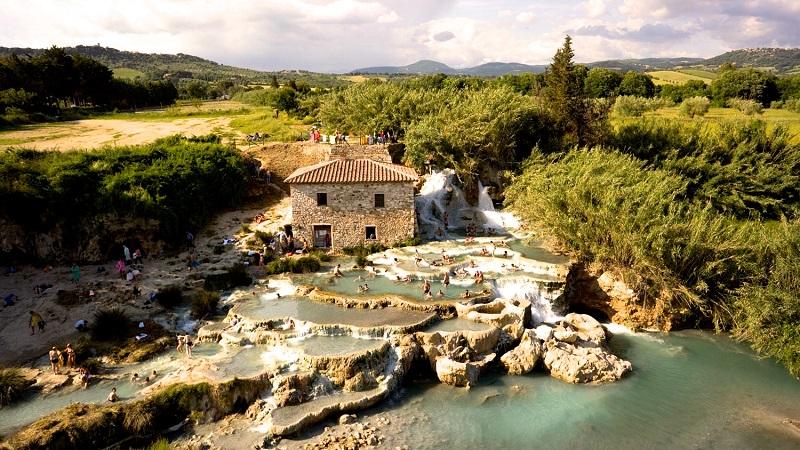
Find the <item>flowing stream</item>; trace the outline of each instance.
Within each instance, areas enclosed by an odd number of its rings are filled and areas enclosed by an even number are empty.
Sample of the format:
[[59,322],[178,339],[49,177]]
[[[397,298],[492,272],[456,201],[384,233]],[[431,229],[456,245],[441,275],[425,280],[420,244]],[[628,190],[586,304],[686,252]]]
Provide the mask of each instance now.
[[[384,447],[492,449],[525,448],[613,449],[668,448],[800,448],[800,433],[781,422],[787,418],[800,419],[800,383],[774,361],[759,359],[749,348],[724,336],[702,331],[663,333],[631,333],[613,326],[612,351],[633,363],[633,372],[618,383],[597,386],[566,384],[538,371],[526,376],[486,375],[471,390],[430,382],[415,382],[406,386],[388,401],[366,412],[390,417],[396,429],[386,429]],[[355,327],[394,327],[425,323],[425,331],[486,330],[491,326],[458,318],[429,324],[430,313],[393,308],[372,309],[344,308],[294,295],[297,285],[310,285],[345,296],[399,296],[411,302],[454,301],[467,291],[484,291],[496,297],[531,300],[534,320],[552,322],[565,312],[558,307],[567,271],[568,258],[548,252],[540,243],[516,234],[519,223],[511,214],[495,210],[486,188],[480,185],[479,206],[469,207],[450,170],[431,174],[416,202],[422,236],[437,239],[416,247],[393,249],[369,257],[376,267],[375,271],[346,270],[341,278],[333,278],[329,272],[270,280],[268,289],[229,298],[240,315],[256,322],[289,319],[324,325],[339,324]],[[123,398],[135,398],[144,387],[126,382],[131,372],[147,373],[156,369],[163,377],[189,372],[207,374],[216,381],[259,374],[269,367],[286,367],[303,355],[337,355],[378,348],[385,340],[364,338],[354,335],[311,335],[287,339],[275,345],[199,345],[194,352],[195,369],[187,369],[174,351],[140,364],[114,368],[112,374],[121,378],[97,382],[86,389],[69,389],[45,396],[37,395],[0,410],[0,433],[6,434],[72,402],[103,402],[111,386],[116,386]],[[462,232],[467,225],[493,229],[498,235],[466,242]],[[442,296],[427,300],[422,297],[421,280],[430,280],[433,292],[442,291]],[[445,271],[461,271],[446,287],[442,281]],[[444,254],[454,259],[447,267],[435,264]],[[487,275],[484,283],[476,284],[473,278],[479,271]],[[367,294],[357,290],[363,284],[370,285]],[[251,448],[244,439],[238,441],[245,448]],[[480,255],[482,249],[494,255]],[[412,282],[397,281],[409,277]]]

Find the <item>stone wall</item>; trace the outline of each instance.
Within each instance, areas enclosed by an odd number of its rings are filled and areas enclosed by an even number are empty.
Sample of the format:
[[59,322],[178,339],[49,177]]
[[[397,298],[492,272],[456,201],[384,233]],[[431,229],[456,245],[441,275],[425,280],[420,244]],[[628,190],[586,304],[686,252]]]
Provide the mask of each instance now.
[[[390,245],[414,236],[416,228],[413,183],[403,183],[314,184],[297,184],[291,186],[293,233],[297,239],[305,239],[313,245],[313,225],[331,225],[331,246],[336,249],[374,242]],[[374,208],[374,197],[375,193],[384,193],[384,208]],[[373,242],[366,239],[366,226],[376,226],[376,238]],[[327,206],[317,206],[317,193],[327,193]]]
[[385,163],[392,163],[392,159],[388,150],[387,146],[377,145],[335,145],[330,147],[330,151],[327,160],[351,158],[349,159],[359,159],[363,158]]

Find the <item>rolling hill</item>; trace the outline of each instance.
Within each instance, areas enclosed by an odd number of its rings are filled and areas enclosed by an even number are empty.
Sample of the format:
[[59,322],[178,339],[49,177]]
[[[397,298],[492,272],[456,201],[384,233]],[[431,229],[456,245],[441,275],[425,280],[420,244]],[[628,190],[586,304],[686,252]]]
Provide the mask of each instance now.
[[[316,73],[302,70],[286,70],[271,72],[242,68],[221,64],[199,57],[180,53],[176,54],[163,54],[123,51],[108,47],[79,45],[74,47],[65,47],[66,52],[80,54],[97,60],[111,68],[118,77],[131,79],[139,76],[146,79],[161,79],[166,77],[174,79],[198,79],[207,81],[230,80],[245,83],[269,83],[274,74],[282,82],[290,80],[304,81],[313,86],[329,87],[350,84],[346,81],[342,80],[331,74]],[[0,47],[0,56],[14,54],[35,56],[44,49]]]
[[440,62],[429,60],[421,60],[414,63],[403,66],[381,66],[361,68],[350,71],[354,74],[386,74],[390,75],[413,74],[432,74],[441,73],[451,75],[497,76],[506,74],[527,72],[540,73],[544,71],[547,65],[540,65],[536,66],[517,63],[492,62],[473,67],[461,69],[456,69]]
[[703,65],[713,68],[716,68],[726,63],[733,63],[739,67],[753,67],[773,70],[779,73],[800,71],[800,48],[754,48],[730,51],[703,61]]

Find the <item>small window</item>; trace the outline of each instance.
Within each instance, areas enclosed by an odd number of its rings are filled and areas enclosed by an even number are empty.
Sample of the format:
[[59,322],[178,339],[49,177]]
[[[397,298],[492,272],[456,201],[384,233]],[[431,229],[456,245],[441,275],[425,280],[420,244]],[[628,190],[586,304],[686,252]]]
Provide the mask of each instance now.
[[365,234],[365,239],[368,240],[376,240],[376,226],[366,226],[365,229],[366,233]]
[[382,194],[375,194],[374,197],[374,202],[375,208],[383,208],[385,203],[384,202],[384,194],[380,193]]
[[327,193],[317,193],[317,206],[327,206]]

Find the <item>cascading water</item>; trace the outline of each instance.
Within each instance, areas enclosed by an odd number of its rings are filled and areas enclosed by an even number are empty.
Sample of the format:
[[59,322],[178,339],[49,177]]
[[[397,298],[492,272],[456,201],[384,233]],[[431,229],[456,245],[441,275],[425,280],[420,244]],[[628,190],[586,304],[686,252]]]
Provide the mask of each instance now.
[[535,323],[542,322],[554,322],[562,318],[562,315],[554,311],[554,304],[563,292],[563,285],[553,286],[546,282],[524,277],[516,277],[512,278],[500,278],[492,281],[494,293],[497,297],[519,300],[527,300],[531,302],[531,310],[533,319]]
[[483,187],[479,182],[479,197],[477,206],[471,206],[467,201],[463,190],[453,183],[454,172],[451,168],[429,174],[416,199],[416,205],[421,233],[429,239],[444,239],[446,231],[465,227],[469,223],[479,227],[488,227],[497,232],[501,232],[520,227],[519,222],[512,214],[495,210],[494,206],[488,192],[488,187]]

